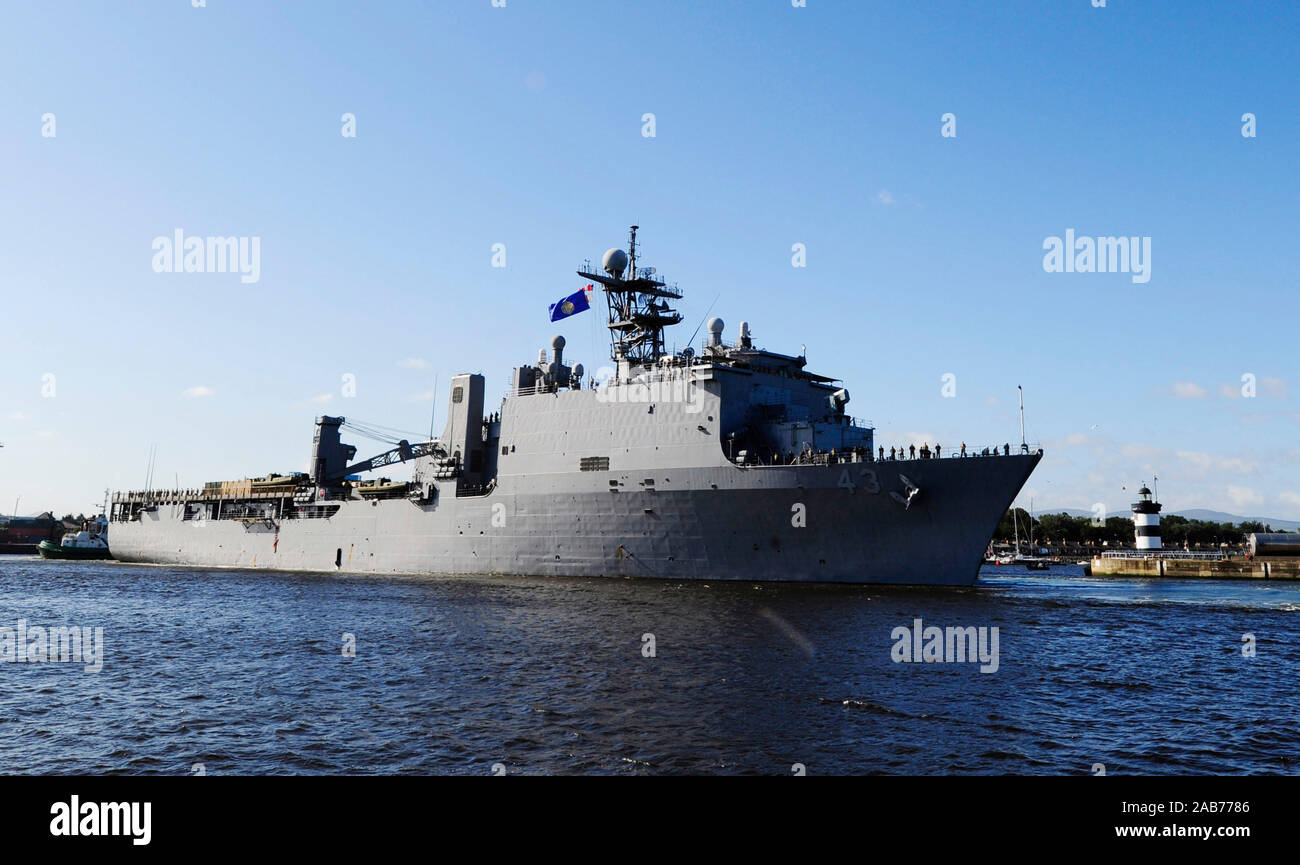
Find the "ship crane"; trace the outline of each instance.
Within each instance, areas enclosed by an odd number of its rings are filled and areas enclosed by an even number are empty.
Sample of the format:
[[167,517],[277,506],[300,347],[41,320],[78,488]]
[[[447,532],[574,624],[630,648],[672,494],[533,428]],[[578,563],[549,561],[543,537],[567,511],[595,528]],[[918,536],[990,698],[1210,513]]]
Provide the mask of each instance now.
[[403,438],[395,447],[376,456],[348,466],[325,480],[326,484],[341,481],[349,475],[371,471],[386,466],[404,462],[423,456],[431,456],[446,457],[446,452],[439,441],[420,442],[413,445]]

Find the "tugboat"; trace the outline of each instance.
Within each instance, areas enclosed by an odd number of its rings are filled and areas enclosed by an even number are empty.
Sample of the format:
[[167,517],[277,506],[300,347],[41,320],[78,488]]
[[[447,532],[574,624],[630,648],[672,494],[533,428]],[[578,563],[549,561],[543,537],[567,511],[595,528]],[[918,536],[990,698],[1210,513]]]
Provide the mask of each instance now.
[[42,541],[38,546],[39,556],[48,559],[68,559],[87,560],[112,558],[107,541],[108,521],[106,515],[102,514],[92,521],[84,521],[82,529],[75,533],[70,532],[63,535],[60,543],[56,544],[49,540]]

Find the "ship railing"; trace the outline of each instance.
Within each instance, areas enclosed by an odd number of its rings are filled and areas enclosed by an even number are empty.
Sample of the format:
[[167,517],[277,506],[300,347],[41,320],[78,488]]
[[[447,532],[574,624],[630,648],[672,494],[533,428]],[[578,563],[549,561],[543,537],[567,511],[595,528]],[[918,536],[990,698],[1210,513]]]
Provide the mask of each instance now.
[[513,388],[508,391],[507,396],[513,396],[518,397],[552,393],[556,392],[556,385],[540,385],[525,387]]
[[[1009,455],[1013,456],[1022,454],[1021,445],[1010,443],[1005,443],[993,446],[981,446],[978,450],[967,445],[967,450],[964,454],[958,448],[944,454],[943,458],[964,458],[1002,456]],[[1042,446],[1037,441],[1025,444],[1023,453],[1033,454],[1042,451]],[[988,452],[984,452],[987,448]]]
[[112,502],[116,504],[177,504],[200,500],[265,499],[273,499],[286,498],[293,495],[295,488],[287,485],[279,485],[274,487],[256,488],[238,492],[209,489],[163,490],[119,492],[113,495]]
[[1104,559],[1141,559],[1146,560],[1169,559],[1178,559],[1212,561],[1222,560],[1228,557],[1220,552],[1201,552],[1178,550],[1133,550],[1104,551],[1100,557]]
[[338,502],[333,503],[302,505],[293,508],[285,512],[284,519],[328,519],[338,512],[341,506]]
[[[951,458],[955,459],[1005,457],[1004,445],[984,452],[968,450],[964,455],[960,451],[946,452],[936,455],[932,448],[928,455],[923,454],[919,448],[914,456],[905,450],[892,455],[887,450],[882,457],[879,450],[868,450],[864,447],[860,448],[849,447],[843,450],[837,449],[833,454],[828,450],[818,450],[811,453],[795,453],[792,459],[782,455],[773,461],[770,454],[761,455],[751,452],[742,460],[737,449],[728,457],[733,464],[747,466],[830,465],[859,462],[912,462],[930,459]],[[1019,446],[1011,446],[1010,455],[1020,454]],[[1030,445],[1030,453],[1039,452],[1041,448],[1036,445]]]
[[491,493],[495,487],[495,481],[489,481],[488,483],[480,484],[457,484],[455,491],[455,497],[459,498],[464,497],[478,497],[485,496]]

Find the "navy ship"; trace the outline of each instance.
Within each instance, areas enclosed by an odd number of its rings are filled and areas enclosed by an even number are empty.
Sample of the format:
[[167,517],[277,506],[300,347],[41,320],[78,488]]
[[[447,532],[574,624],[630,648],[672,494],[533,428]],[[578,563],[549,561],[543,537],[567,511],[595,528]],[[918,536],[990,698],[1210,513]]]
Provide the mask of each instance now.
[[[649,268],[638,268],[635,225],[626,250],[610,249],[598,269],[586,264],[577,274],[606,295],[612,362],[597,379],[565,356],[565,339],[557,334],[534,362],[515,367],[500,408],[487,406],[482,374],[453,376],[445,432],[431,441],[398,440],[381,454],[356,462],[357,448],[341,439],[352,426],[342,417],[318,416],[307,472],[207,484],[203,489],[124,491],[112,496],[113,557],[124,562],[368,574],[534,575],[965,586],[973,583],[995,528],[1043,455],[1024,446],[974,454],[922,450],[920,458],[875,445],[873,427],[846,413],[850,395],[838,379],[807,370],[806,357],[757,348],[747,322],[728,343],[721,319],[709,319],[704,343],[675,352],[665,349],[665,330],[683,321],[671,305],[683,295]],[[362,475],[409,462],[410,481],[362,480]]]

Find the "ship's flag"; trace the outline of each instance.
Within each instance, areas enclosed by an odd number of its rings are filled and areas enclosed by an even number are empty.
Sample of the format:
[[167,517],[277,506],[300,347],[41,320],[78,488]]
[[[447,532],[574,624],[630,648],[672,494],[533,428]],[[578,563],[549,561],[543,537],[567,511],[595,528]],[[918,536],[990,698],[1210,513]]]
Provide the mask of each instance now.
[[588,294],[592,289],[591,285],[578,291],[549,306],[551,322],[555,322],[589,309],[590,305]]

